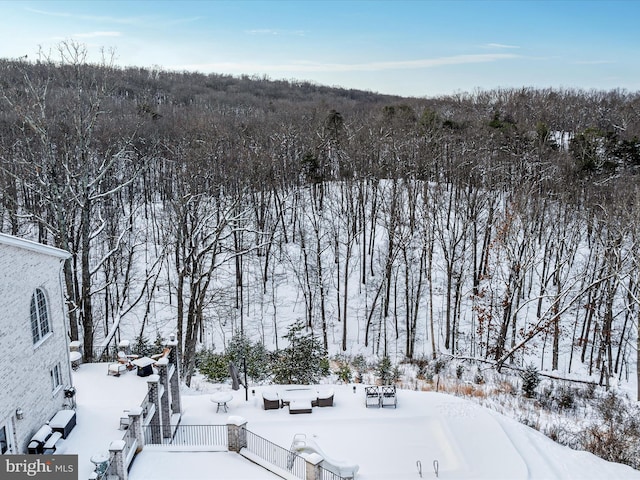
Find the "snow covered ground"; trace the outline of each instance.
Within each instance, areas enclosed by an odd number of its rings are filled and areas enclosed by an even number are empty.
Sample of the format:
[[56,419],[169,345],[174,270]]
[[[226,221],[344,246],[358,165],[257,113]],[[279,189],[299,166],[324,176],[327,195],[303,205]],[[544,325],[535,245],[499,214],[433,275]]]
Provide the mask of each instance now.
[[[219,390],[231,390],[225,385],[211,385],[201,381],[195,388],[183,391],[183,424],[225,424],[229,415],[245,417],[250,431],[286,448],[291,445],[294,435],[301,433],[314,440],[329,458],[359,466],[358,480],[398,480],[419,478],[418,465],[422,465],[422,478],[436,478],[433,465],[437,461],[440,479],[640,479],[640,473],[626,466],[604,461],[587,452],[577,452],[557,444],[538,432],[497,413],[466,400],[439,393],[398,390],[398,408],[365,408],[364,385],[356,385],[355,394],[352,385],[331,385],[335,393],[334,407],[314,408],[311,414],[290,415],[286,409],[263,411],[261,391],[282,388],[276,386],[250,387],[249,400],[245,401],[244,389],[234,392],[228,413],[216,412],[216,404],[211,402],[211,394]],[[117,378],[106,375],[107,364],[85,364],[73,375],[77,392],[77,426],[69,437],[59,443],[58,453],[77,453],[79,457],[79,479],[86,480],[92,470],[91,455],[108,450],[111,441],[122,438],[123,433],[118,427],[123,410],[139,405],[147,391],[146,381],[131,371]],[[156,447],[148,447],[136,457],[129,474],[130,480],[203,480],[212,478],[234,480],[255,480],[278,478],[233,452],[169,451]]]

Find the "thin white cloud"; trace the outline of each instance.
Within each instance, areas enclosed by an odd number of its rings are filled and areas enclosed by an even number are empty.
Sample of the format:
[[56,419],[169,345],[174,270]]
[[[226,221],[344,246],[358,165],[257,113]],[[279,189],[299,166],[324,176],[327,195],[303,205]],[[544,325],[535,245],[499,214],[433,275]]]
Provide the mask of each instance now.
[[122,35],[122,33],[117,31],[95,31],[97,32],[77,33],[72,35],[72,37],[77,38],[85,38],[106,37],[118,37]]
[[616,62],[608,60],[584,60],[582,61],[578,60],[571,63],[578,65],[592,65],[611,64],[616,63]]
[[[50,11],[26,7],[26,10],[40,15],[63,18],[73,19],[83,21],[92,21],[127,25],[142,24],[150,22],[149,17],[124,17],[102,16]],[[153,22],[158,25],[164,26],[168,26],[195,22],[200,20],[204,17],[198,16],[193,17],[168,19],[154,19]]]
[[253,30],[248,30],[244,32],[248,34],[251,35],[278,35],[278,31],[277,30],[269,29],[251,29]]
[[26,7],[26,10],[41,15],[65,18],[77,19],[85,21],[97,21],[124,24],[132,24],[136,22],[136,19],[132,18],[124,17],[99,16],[91,15],[75,14],[64,12],[56,12],[37,9]]
[[415,69],[434,68],[442,66],[492,62],[520,58],[517,54],[476,54],[474,55],[462,55],[429,59],[401,61],[378,62],[346,64],[328,63],[301,62],[286,64],[268,64],[245,62],[230,62],[199,64],[175,66],[176,69],[197,70],[218,70],[242,73],[247,72],[280,72],[284,71],[305,72],[339,72],[362,71],[381,71],[405,69]]
[[489,43],[483,46],[486,48],[509,49],[519,49],[520,47],[515,45],[511,45],[498,43]]
[[190,23],[199,21],[204,19],[204,17],[200,16],[194,16],[196,17],[183,18],[179,18],[167,21],[162,22],[162,24],[166,26]]

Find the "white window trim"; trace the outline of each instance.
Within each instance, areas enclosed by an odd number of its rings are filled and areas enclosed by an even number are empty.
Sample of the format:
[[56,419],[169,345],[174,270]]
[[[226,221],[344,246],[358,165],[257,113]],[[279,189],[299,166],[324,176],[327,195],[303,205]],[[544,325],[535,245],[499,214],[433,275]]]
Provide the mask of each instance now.
[[50,331],[44,336],[40,338],[40,340],[34,344],[33,345],[34,350],[38,348],[41,345],[50,337],[54,334]]
[[[33,345],[34,349],[40,346],[45,340],[51,336],[53,332],[52,329],[49,302],[48,296],[45,289],[41,287],[37,287],[32,293],[29,310],[29,322]],[[38,301],[38,291],[42,294],[44,301],[44,309],[46,317],[48,331],[42,335],[42,318],[40,312]],[[36,305],[37,325],[38,331],[38,340],[34,342],[33,331],[33,320],[31,316],[31,305],[35,298]]]
[[62,372],[61,368],[60,363],[56,363],[50,370],[50,376],[52,384],[52,395],[54,395],[61,390],[63,385],[62,376]]

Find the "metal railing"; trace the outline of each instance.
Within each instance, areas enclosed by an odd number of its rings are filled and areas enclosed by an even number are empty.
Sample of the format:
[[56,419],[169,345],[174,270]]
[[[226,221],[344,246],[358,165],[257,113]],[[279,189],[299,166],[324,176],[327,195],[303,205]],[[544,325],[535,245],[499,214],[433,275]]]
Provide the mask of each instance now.
[[92,352],[93,362],[107,362],[112,361],[116,358],[118,350],[116,346],[112,345],[102,346],[104,345],[94,345]]
[[326,469],[321,466],[317,466],[320,472],[320,479],[323,480],[344,480],[344,477],[343,477],[336,473]]
[[138,448],[137,441],[131,429],[127,429],[123,437],[123,441],[125,442],[125,447],[123,453],[124,458],[123,459],[127,467],[131,464]]
[[147,418],[149,413],[150,407],[149,395],[147,391],[140,405],[142,409],[142,422],[143,424],[147,423]]
[[[150,424],[142,428],[145,440],[145,444],[152,445],[228,447],[228,430],[227,425],[179,425],[170,427],[173,434],[171,438],[163,438],[163,426],[156,424]],[[246,435],[246,449],[250,452],[277,467],[290,473],[297,478],[304,480],[306,476],[306,463],[303,457],[292,451],[278,445],[256,434],[245,429]],[[341,476],[320,466],[321,480],[345,480]]]
[[246,431],[247,439],[247,450],[268,462],[284,470],[288,471],[297,478],[306,479],[306,463],[304,459],[297,454],[249,431]]
[[155,444],[179,446],[228,446],[228,434],[226,425],[183,425],[171,426],[171,430],[173,434],[171,438],[163,438],[163,426],[156,424],[150,424],[143,427],[145,444]]

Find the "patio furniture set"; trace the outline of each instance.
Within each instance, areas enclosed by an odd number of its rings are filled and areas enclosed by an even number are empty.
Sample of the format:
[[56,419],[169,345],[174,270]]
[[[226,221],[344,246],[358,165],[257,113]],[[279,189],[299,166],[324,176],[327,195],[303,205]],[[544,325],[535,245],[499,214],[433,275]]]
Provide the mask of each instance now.
[[329,407],[333,406],[334,394],[333,390],[318,390],[306,387],[288,388],[278,392],[274,391],[267,391],[262,393],[263,401],[263,406],[265,410],[276,410],[281,408],[288,407],[290,414],[312,413],[314,407]]
[[31,438],[27,448],[29,454],[53,454],[56,450],[56,443],[61,439],[66,439],[69,434],[76,424],[76,415],[74,410],[59,410],[49,422],[41,427]]
[[144,377],[154,374],[153,366],[162,358],[168,356],[171,350],[170,348],[166,348],[160,353],[149,357],[132,354],[126,354],[125,351],[119,351],[115,362],[108,365],[108,375],[118,376],[122,373],[135,369],[137,369],[137,376]]
[[365,406],[367,407],[378,407],[377,408],[389,406],[397,407],[397,400],[396,385],[391,385],[389,386],[371,386],[365,387]]

